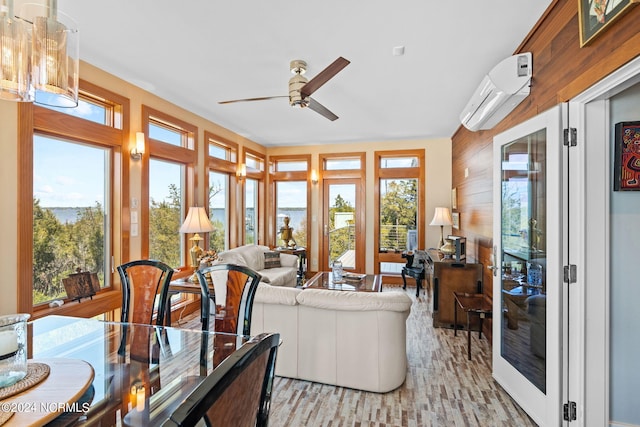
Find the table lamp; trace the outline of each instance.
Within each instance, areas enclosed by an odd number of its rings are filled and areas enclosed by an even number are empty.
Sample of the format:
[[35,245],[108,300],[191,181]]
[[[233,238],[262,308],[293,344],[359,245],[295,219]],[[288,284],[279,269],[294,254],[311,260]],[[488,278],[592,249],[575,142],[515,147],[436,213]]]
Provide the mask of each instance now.
[[191,267],[198,268],[198,258],[202,255],[203,251],[198,245],[198,241],[203,240],[203,238],[197,233],[205,233],[214,231],[214,228],[204,208],[202,207],[190,207],[186,218],[179,230],[182,233],[194,233],[194,236],[190,240],[194,242],[194,246],[190,249],[191,263]]
[[436,207],[434,216],[430,224],[432,226],[441,226],[441,234],[439,243],[438,248],[442,247],[444,244],[443,232],[443,228],[446,224],[448,226],[452,225],[452,220],[449,208],[443,207]]

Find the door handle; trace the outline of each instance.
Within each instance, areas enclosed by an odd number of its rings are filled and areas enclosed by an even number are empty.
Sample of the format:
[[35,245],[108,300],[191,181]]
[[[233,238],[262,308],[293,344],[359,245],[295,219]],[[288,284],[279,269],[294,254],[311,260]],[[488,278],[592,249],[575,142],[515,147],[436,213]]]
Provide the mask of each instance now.
[[497,276],[497,274],[500,269],[501,268],[496,266],[496,257],[495,255],[497,247],[494,244],[493,249],[491,255],[491,263],[493,264],[486,267],[493,272],[493,276]]
[[490,270],[492,270],[494,276],[497,276],[497,273],[500,268],[492,265],[490,265],[486,267]]

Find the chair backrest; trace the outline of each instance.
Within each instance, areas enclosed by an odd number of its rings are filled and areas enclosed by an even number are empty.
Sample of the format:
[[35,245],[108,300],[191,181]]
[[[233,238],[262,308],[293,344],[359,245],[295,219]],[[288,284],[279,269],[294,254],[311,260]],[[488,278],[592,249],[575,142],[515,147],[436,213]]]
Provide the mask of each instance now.
[[278,333],[264,333],[253,338],[217,366],[180,405],[162,425],[166,427],[173,426],[192,426],[202,420],[209,426],[267,426],[269,414],[277,353],[280,337]]
[[122,282],[122,310],[121,321],[134,323],[153,324],[153,315],[157,311],[155,324],[164,326],[168,296],[168,289],[173,273],[173,269],[164,263],[156,260],[136,260],[121,265],[117,267]]
[[214,301],[216,309],[214,332],[225,332],[240,335],[250,335],[250,325],[253,302],[257,288],[262,276],[248,267],[234,264],[216,264],[196,271],[202,291],[202,325],[204,330],[209,330],[209,299]]

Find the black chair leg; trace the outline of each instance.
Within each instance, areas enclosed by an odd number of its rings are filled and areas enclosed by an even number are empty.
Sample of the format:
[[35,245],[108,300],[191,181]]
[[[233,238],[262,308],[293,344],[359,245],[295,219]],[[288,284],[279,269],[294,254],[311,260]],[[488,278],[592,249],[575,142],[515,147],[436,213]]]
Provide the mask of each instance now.
[[406,285],[407,287],[405,272],[404,267],[402,271],[401,270],[401,274],[403,281],[403,290],[406,290]]
[[422,286],[422,280],[419,278],[417,278],[416,281],[416,297],[419,297],[420,290]]

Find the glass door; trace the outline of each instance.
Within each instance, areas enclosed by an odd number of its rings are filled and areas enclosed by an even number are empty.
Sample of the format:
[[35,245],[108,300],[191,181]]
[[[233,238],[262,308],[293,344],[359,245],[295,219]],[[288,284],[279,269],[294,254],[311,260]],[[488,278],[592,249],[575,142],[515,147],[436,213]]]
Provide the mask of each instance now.
[[336,260],[341,261],[345,270],[361,271],[364,266],[360,266],[358,260],[364,249],[363,244],[364,240],[362,232],[363,225],[360,220],[358,211],[360,190],[360,179],[324,179],[323,183],[324,205],[323,220],[323,253],[321,270],[330,271],[332,262]]
[[494,137],[494,257],[495,261],[493,303],[494,322],[493,361],[494,377],[528,414],[540,425],[557,425],[562,421],[561,400],[561,346],[562,330],[561,313],[563,241],[561,220],[563,216],[561,165],[561,117],[559,106]]

